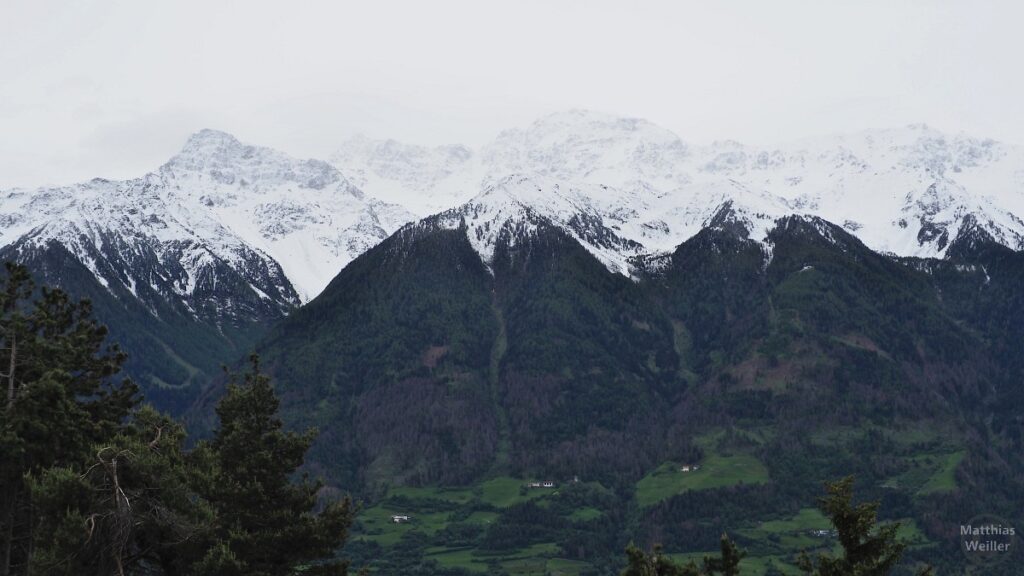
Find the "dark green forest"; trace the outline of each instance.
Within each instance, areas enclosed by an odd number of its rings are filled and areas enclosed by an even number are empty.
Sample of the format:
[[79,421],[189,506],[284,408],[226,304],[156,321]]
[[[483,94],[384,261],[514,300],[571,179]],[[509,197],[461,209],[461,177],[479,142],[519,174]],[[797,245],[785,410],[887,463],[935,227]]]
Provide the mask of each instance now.
[[[37,284],[60,287],[73,297],[88,299],[97,317],[110,330],[110,337],[130,353],[121,368],[142,390],[148,400],[175,417],[183,414],[208,382],[219,376],[221,366],[226,363],[233,364],[246,356],[270,326],[288,311],[263,302],[248,291],[246,280],[228,270],[222,269],[219,289],[233,292],[238,304],[232,318],[224,319],[213,302],[191,310],[179,301],[163,296],[174,291],[169,284],[177,279],[169,278],[154,286],[135,286],[132,292],[116,283],[105,286],[97,280],[97,276],[60,243],[50,242],[42,246],[12,244],[0,250],[0,261],[15,261],[29,267]],[[124,246],[118,238],[106,238],[109,254],[92,255],[105,274],[117,277],[118,269],[153,269],[157,257],[144,246]],[[196,300],[200,302],[210,292],[208,288],[197,290]]]
[[[1013,561],[974,570],[959,547],[959,526],[980,515],[997,515],[1016,527],[1024,517],[1023,420],[1024,254],[1001,247],[977,229],[965,229],[944,260],[898,259],[873,252],[840,228],[818,219],[783,218],[763,248],[726,212],[668,256],[637,260],[636,279],[613,273],[562,230],[541,224],[531,231],[504,229],[490,266],[483,264],[462,229],[445,229],[429,220],[405,228],[349,264],[319,297],[253,336],[207,352],[245,375],[206,375],[189,394],[171,398],[144,391],[155,408],[185,414],[181,423],[142,404],[138,387],[116,374],[133,366],[102,327],[105,312],[57,291],[16,287],[2,327],[6,342],[85,330],[57,347],[67,352],[18,352],[25,365],[25,400],[4,415],[4,478],[12,565],[27,566],[26,558],[90,574],[128,561],[137,573],[286,574],[345,569],[344,561],[380,574],[499,575],[734,574],[916,574],[928,564],[936,574],[1014,574]],[[854,567],[845,551],[858,542],[877,552],[873,569]],[[861,505],[853,505],[851,483],[828,484],[832,507],[817,500],[823,484],[853,475]],[[68,310],[59,322],[34,309],[54,297]],[[70,555],[84,526],[94,523],[97,539]],[[126,521],[118,510],[120,490],[139,503]],[[260,360],[244,361],[245,341],[253,344]],[[65,564],[69,556],[92,564]]]
[[[215,408],[217,424],[210,438],[186,449],[183,425],[144,404],[131,380],[116,381],[127,356],[107,340],[107,330],[95,321],[89,301],[73,301],[63,291],[43,288],[37,300],[27,268],[9,264],[0,306],[4,314],[0,326],[8,349],[7,396],[2,420],[3,489],[1,574],[149,574],[226,575],[347,574],[349,562],[337,558],[357,511],[349,499],[324,500],[322,484],[297,473],[317,431],[287,432],[277,414],[279,403],[269,378],[261,372],[259,358],[253,354],[243,376],[227,373],[225,391]],[[886,574],[898,563],[907,545],[898,538],[899,525],[876,526],[878,502],[852,506],[852,477],[828,486],[829,496],[820,501],[844,547],[841,556],[802,554],[797,563],[807,575]],[[705,556],[700,567],[692,560],[681,564],[664,555],[659,545],[651,555],[631,543],[626,549],[623,576],[736,576],[745,553],[723,534],[718,556]],[[567,526],[548,526],[559,515],[558,506],[572,511],[594,495],[579,489],[576,502],[559,500],[553,507],[510,507],[497,533],[488,533],[480,544],[487,550],[515,549],[528,531],[545,540],[558,539]],[[444,535],[447,545],[477,538],[472,532],[449,528]],[[390,573],[417,573],[423,566],[391,567]]]
[[103,575],[154,574],[268,576],[300,573],[344,576],[348,564],[335,556],[346,538],[354,510],[350,500],[324,498],[321,483],[296,474],[316,433],[286,431],[277,415],[278,401],[268,378],[260,373],[257,358],[241,379],[229,374],[225,393],[216,405],[217,425],[210,438],[186,449],[186,432],[180,423],[142,403],[136,384],[119,376],[127,356],[107,338],[107,329],[94,318],[91,302],[72,300],[64,291],[43,287],[37,297],[27,268],[9,263],[0,299],[0,331],[4,344],[4,404],[0,418],[0,575]]
[[[610,272],[562,230],[541,225],[534,231],[502,230],[490,270],[481,263],[461,230],[447,230],[427,222],[406,228],[348,265],[322,295],[271,330],[258,349],[278,384],[285,421],[317,425],[323,433],[310,452],[310,468],[367,501],[367,516],[356,523],[353,553],[383,566],[520,573],[608,574],[629,539],[684,557],[716,550],[721,532],[735,533],[757,574],[795,569],[799,548],[828,544],[805,537],[815,525],[813,497],[823,482],[855,473],[866,497],[881,501],[883,522],[902,521],[914,543],[905,555],[909,562],[933,560],[940,571],[964,566],[955,535],[959,524],[979,514],[997,514],[1017,523],[1021,508],[1020,391],[1021,259],[977,231],[965,230],[945,260],[900,260],[873,252],[847,232],[822,220],[791,218],[778,222],[767,254],[725,211],[718,220],[661,260],[641,262],[638,281]],[[209,417],[208,400],[195,404],[188,417],[200,428]],[[560,488],[550,492],[521,488],[533,480],[553,480]],[[389,513],[418,515],[411,525],[387,526]],[[691,462],[703,469],[686,477],[678,469]],[[789,522],[790,532],[776,530],[778,522]]]

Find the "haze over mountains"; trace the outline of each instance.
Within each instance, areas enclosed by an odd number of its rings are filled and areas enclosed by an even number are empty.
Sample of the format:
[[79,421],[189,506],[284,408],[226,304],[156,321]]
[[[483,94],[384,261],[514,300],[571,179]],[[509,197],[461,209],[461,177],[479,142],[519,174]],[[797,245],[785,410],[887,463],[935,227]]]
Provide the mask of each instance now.
[[[592,482],[609,500],[588,500],[568,487],[550,501],[585,502],[599,511],[591,521],[524,503],[501,510],[470,503],[430,537],[414,526],[398,538],[381,523],[365,525],[366,556],[394,569],[457,552],[487,563],[495,551],[557,543],[560,555],[609,567],[601,557],[628,541],[666,542],[681,554],[713,549],[721,532],[797,515],[822,480],[852,474],[897,517],[922,528],[918,561],[953,550],[958,519],[990,509],[1018,509],[1021,487],[1022,275],[1018,220],[992,199],[971,193],[955,176],[996,167],[1011,154],[993,143],[942,139],[919,127],[859,139],[892,165],[879,169],[844,147],[778,154],[776,163],[731,144],[701,153],[638,121],[589,122],[592,115],[571,113],[587,127],[567,129],[562,115],[498,140],[531,143],[532,148],[482,152],[440,177],[439,190],[473,189],[451,207],[407,225],[345,266],[320,295],[272,327],[255,347],[274,380],[285,422],[316,426],[321,433],[306,462],[337,487],[366,494],[376,514],[450,510],[437,500],[450,487],[485,495],[494,481],[522,487],[528,479]],[[682,477],[681,464],[701,463],[705,485],[687,484],[651,496],[644,487]],[[784,563],[800,544],[751,537],[742,544]],[[190,426],[212,421],[216,384],[189,409]],[[790,162],[830,187],[819,194],[802,180],[786,182]],[[390,201],[415,202],[417,192],[392,182]],[[412,160],[396,170],[396,181],[414,182]],[[493,521],[462,520],[481,509],[501,515]],[[786,197],[753,180],[800,189]],[[484,158],[503,158],[504,168],[489,169]],[[380,152],[394,163],[396,144]]]
[[[478,151],[459,145],[430,148],[358,137],[346,142],[328,162],[297,160],[270,149],[245,145],[221,131],[203,130],[192,136],[180,153],[151,174],[121,183],[98,179],[69,187],[3,191],[0,203],[0,246],[58,241],[79,257],[103,284],[120,283],[130,290],[170,279],[167,297],[186,302],[212,268],[220,264],[241,274],[262,299],[283,307],[312,299],[345,264],[408,221],[452,209],[492,231],[528,210],[576,231],[577,237],[599,233],[606,241],[585,240],[584,244],[612,269],[629,275],[629,258],[642,254],[667,253],[701,229],[728,202],[753,238],[762,242],[776,219],[790,214],[815,215],[842,226],[875,250],[903,256],[942,256],[969,215],[1000,243],[1018,250],[1024,243],[1024,151],[990,140],[945,135],[921,125],[804,141],[775,148],[753,148],[729,140],[698,147],[647,121],[571,110],[545,117],[527,127],[507,130]],[[102,247],[131,239],[151,245],[168,267],[180,262],[181,271],[161,270],[152,278],[139,277],[130,267],[104,271]],[[475,241],[486,260],[489,248],[485,232],[477,231]],[[231,309],[225,300],[216,309]]]
[[[329,163],[315,160],[297,160],[271,149],[244,145],[228,134],[204,129],[191,137],[179,154],[151,174],[119,183],[98,179],[70,187],[6,192],[0,205],[4,225],[0,242],[5,245],[30,239],[37,244],[56,239],[81,257],[104,283],[121,283],[130,289],[137,284],[153,284],[153,279],[136,277],[131,269],[119,269],[120,277],[107,277],[85,253],[90,246],[101,250],[113,238],[146,240],[158,251],[184,247],[186,253],[177,259],[183,268],[171,291],[186,300],[212,268],[223,265],[250,278],[251,288],[262,297],[288,306],[313,297],[346,262],[375,244],[413,216],[401,208],[368,198]],[[268,268],[267,275],[252,269],[251,261]],[[174,265],[169,259],[160,258],[163,264]]]
[[152,173],[126,181],[95,180],[68,187],[5,191],[0,196],[0,256],[29,263],[44,282],[90,298],[117,341],[130,353],[128,372],[142,383],[149,397],[168,408],[179,409],[190,402],[200,384],[216,374],[220,365],[244,353],[270,325],[316,294],[350,260],[389,235],[413,216],[404,209],[368,197],[327,162],[295,159],[270,149],[245,145],[224,133],[204,129],[191,137],[180,152]]
[[[298,160],[271,149],[244,144],[222,131],[203,130],[192,136],[179,153],[153,172],[127,181],[94,180],[72,186],[0,191],[0,246],[4,256],[37,263],[45,279],[91,298],[109,312],[114,333],[151,358],[134,375],[172,388],[202,379],[232,350],[245,348],[276,320],[318,295],[346,264],[416,218],[433,227],[463,230],[488,269],[501,238],[514,240],[543,227],[556,227],[577,241],[611,271],[634,278],[648,273],[684,242],[705,228],[729,226],[763,246],[767,260],[773,254],[770,233],[784,216],[818,217],[843,228],[875,251],[897,255],[942,258],[961,233],[977,230],[1015,251],[1024,246],[1024,150],[985,139],[944,135],[923,125],[814,139],[772,148],[749,147],[732,141],[695,145],[648,121],[570,110],[544,117],[526,127],[506,130],[478,150],[459,145],[429,148],[359,137],[344,143],[330,161]],[[190,355],[176,334],[210,338]]]
[[477,152],[462,146],[429,148],[356,138],[343,147],[331,160],[359,185],[386,200],[401,204],[422,216],[493,195],[492,188],[504,186],[509,176],[530,177],[542,188],[558,185],[560,190],[523,194],[521,199],[542,211],[559,212],[568,206],[600,215],[605,226],[624,238],[640,244],[643,252],[668,252],[698,231],[725,201],[742,214],[754,239],[762,240],[776,218],[791,214],[815,215],[843,226],[875,250],[906,256],[942,256],[970,213],[998,240],[1011,248],[1019,248],[1024,240],[1024,225],[1019,216],[1024,210],[1024,152],[1012,146],[965,136],[948,136],[922,125],[808,140],[774,148],[754,148],[730,141],[701,146],[688,144],[673,133],[644,120],[611,117],[583,111],[571,111],[542,118],[527,128],[507,130]]
[[[948,528],[985,511],[1019,509],[1024,463],[1024,351],[1024,150],[988,140],[947,136],[922,126],[811,140],[764,150],[730,142],[696,146],[649,122],[571,110],[507,131],[479,150],[456,146],[429,148],[357,138],[345,143],[331,161],[299,160],[210,129],[196,133],[165,165],[140,178],[0,193],[0,258],[26,262],[39,280],[92,300],[97,317],[129,354],[125,372],[141,384],[147,401],[182,418],[196,435],[209,428],[223,384],[218,371],[256,349],[280,399],[281,418],[290,426],[319,428],[305,466],[334,489],[353,492],[374,504],[365,517],[446,510],[434,539],[406,540],[374,523],[359,527],[364,560],[414,567],[435,546],[459,553],[556,544],[562,557],[611,566],[627,537],[675,543],[677,553],[713,550],[722,531],[798,515],[823,480],[852,473],[897,516],[922,529],[920,560],[956,533]],[[458,504],[494,515],[484,526],[432,499],[407,499],[393,489],[478,488],[489,481],[517,488],[536,478],[579,479],[572,506],[592,509],[588,520],[524,505]],[[695,461],[717,476],[743,462],[743,471],[704,489],[646,490]],[[752,541],[760,555],[784,562],[794,551],[787,543]]]

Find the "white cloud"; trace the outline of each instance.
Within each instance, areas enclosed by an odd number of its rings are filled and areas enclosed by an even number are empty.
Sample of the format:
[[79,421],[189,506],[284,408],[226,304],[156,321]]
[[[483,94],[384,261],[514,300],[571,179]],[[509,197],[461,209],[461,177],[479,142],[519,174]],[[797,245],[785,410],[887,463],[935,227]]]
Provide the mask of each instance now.
[[923,122],[945,129],[1024,143],[1024,77],[1016,73],[1024,39],[1017,31],[1024,10],[1018,2],[916,1],[823,2],[812,0],[709,2],[514,1],[496,2],[463,0],[346,2],[192,1],[5,1],[0,6],[0,187],[68,182],[96,176],[127,177],[153,169],[173,153],[187,134],[207,126],[231,131],[244,140],[275,146],[297,154],[326,156],[342,139],[356,132],[426,143],[483,142],[504,127],[521,124],[547,112],[573,107],[645,117],[697,142],[727,138],[763,143],[822,133]]

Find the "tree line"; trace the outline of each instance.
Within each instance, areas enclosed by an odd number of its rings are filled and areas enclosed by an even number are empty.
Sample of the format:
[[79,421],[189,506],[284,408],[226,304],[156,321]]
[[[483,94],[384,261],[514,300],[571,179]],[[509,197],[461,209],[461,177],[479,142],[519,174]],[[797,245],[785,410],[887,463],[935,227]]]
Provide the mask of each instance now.
[[[0,576],[45,575],[283,576],[296,574],[345,576],[349,563],[338,557],[356,511],[350,499],[330,500],[321,496],[323,484],[298,472],[317,431],[287,432],[278,416],[279,401],[255,354],[245,374],[228,374],[226,390],[216,409],[218,424],[211,437],[188,449],[183,425],[144,403],[135,383],[118,377],[127,356],[115,344],[107,343],[107,329],[94,318],[89,301],[75,301],[62,290],[35,287],[26,267],[8,263],[0,290],[0,383],[5,394],[0,420]],[[887,575],[898,564],[906,545],[897,539],[898,524],[877,526],[878,503],[852,504],[852,477],[830,485],[820,505],[835,526],[843,553],[799,558],[799,567],[810,576]],[[657,549],[649,554],[630,544],[623,576],[738,576],[744,553],[724,534],[719,555],[680,565]]]
[[[835,554],[821,553],[813,558],[805,552],[797,558],[797,567],[808,576],[885,576],[891,573],[900,562],[908,544],[898,538],[899,522],[880,526],[877,521],[879,502],[853,503],[853,476],[826,485],[827,495],[819,500],[819,505],[834,527],[842,551]],[[740,563],[745,554],[724,533],[721,538],[719,556],[705,556],[700,567],[692,560],[685,564],[675,562],[657,547],[649,554],[632,544],[627,548],[628,566],[620,576],[741,576]],[[933,576],[933,569],[927,566],[917,571],[917,576]]]
[[0,575],[117,575],[274,576],[300,573],[339,576],[347,574],[347,563],[335,556],[345,541],[354,512],[351,500],[323,501],[320,482],[296,474],[316,433],[286,431],[277,415],[279,402],[255,355],[245,375],[229,374],[226,392],[216,408],[219,424],[211,438],[188,450],[183,425],[143,403],[137,385],[118,376],[127,356],[115,345],[107,343],[107,329],[94,318],[89,301],[75,301],[61,290],[35,287],[26,267],[9,263],[0,290],[0,378],[5,400],[0,420]]

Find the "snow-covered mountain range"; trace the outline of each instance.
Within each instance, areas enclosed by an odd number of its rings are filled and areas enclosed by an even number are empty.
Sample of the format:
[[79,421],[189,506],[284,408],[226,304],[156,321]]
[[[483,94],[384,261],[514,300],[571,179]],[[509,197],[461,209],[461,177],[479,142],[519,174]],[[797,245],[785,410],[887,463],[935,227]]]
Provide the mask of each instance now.
[[145,286],[147,294],[183,302],[188,309],[211,308],[230,314],[232,300],[239,298],[237,281],[229,292],[216,290],[227,274],[244,278],[241,289],[282,310],[314,297],[346,263],[390,234],[413,216],[401,207],[369,198],[326,161],[294,159],[270,149],[245,145],[226,133],[204,130],[191,137],[181,151],[155,172],[127,181],[94,180],[68,187],[0,192],[0,246],[16,245],[19,250],[39,249],[54,241],[66,247],[93,272],[104,287],[117,283],[138,297],[138,286]]
[[231,310],[240,289],[282,312],[317,295],[345,264],[407,223],[422,217],[451,228],[463,226],[486,263],[503,231],[527,232],[542,222],[563,228],[614,271],[629,275],[636,257],[668,252],[709,224],[726,207],[753,240],[765,242],[778,219],[792,214],[822,218],[845,228],[875,250],[903,256],[941,257],[968,223],[1015,250],[1024,249],[1024,150],[992,141],[944,135],[923,125],[808,140],[777,147],[752,147],[729,141],[691,145],[670,131],[643,120],[571,110],[545,117],[524,128],[506,130],[480,149],[457,145],[430,148],[360,137],[348,140],[328,162],[296,159],[270,149],[242,144],[229,134],[206,129],[194,135],[177,155],[152,173],[127,181],[94,180],[73,186],[0,192],[0,246],[30,251],[56,241],[77,257],[105,287],[117,284],[138,297],[142,285],[148,295],[177,300],[191,310]]
[[456,206],[445,214],[451,225],[466,218],[476,248],[487,260],[500,227],[521,228],[541,215],[568,230],[611,269],[629,274],[628,260],[637,254],[667,252],[697,232],[727,204],[753,240],[765,242],[777,219],[791,214],[822,218],[846,228],[874,250],[902,256],[941,257],[966,224],[975,224],[999,242],[1018,250],[1024,247],[1024,149],[965,136],[948,136],[922,125],[801,141],[777,147],[752,147],[729,141],[702,146],[688,144],[672,132],[643,120],[608,116],[586,111],[570,111],[541,118],[527,128],[503,131],[493,142],[475,151],[460,145],[430,148],[357,138],[346,143],[331,161],[362,187],[385,200],[403,205],[422,216]]

